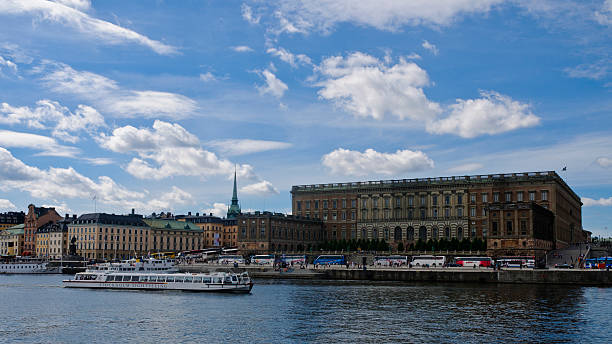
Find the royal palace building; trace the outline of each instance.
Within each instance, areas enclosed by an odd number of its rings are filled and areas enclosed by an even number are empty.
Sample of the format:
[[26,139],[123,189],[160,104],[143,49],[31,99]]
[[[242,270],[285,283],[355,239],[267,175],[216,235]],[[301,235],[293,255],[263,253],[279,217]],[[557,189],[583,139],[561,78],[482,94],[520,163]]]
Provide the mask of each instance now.
[[581,219],[581,200],[555,171],[519,173],[390,180],[292,186],[292,214],[303,217],[322,220],[328,240],[372,239],[376,238],[397,245],[400,241],[406,246],[418,240],[459,239],[457,240],[480,238],[487,241],[487,246],[495,254],[529,254],[566,246],[570,243],[584,241]]

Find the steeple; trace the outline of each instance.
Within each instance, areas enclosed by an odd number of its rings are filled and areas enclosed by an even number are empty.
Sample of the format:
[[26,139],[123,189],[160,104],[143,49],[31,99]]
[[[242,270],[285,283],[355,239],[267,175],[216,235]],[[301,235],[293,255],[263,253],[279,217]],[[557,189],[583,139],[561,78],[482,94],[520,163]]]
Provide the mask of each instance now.
[[233,219],[237,217],[241,212],[241,210],[238,201],[237,193],[236,168],[235,170],[234,177],[233,194],[230,207],[228,209],[227,214],[227,218],[229,219]]

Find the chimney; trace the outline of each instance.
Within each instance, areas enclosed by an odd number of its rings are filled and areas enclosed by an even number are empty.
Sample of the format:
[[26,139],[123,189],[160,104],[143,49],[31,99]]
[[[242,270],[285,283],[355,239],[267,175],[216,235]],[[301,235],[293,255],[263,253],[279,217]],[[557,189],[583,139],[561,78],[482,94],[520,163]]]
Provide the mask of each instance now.
[[189,211],[188,214],[188,216],[191,216],[191,211]]
[[196,217],[199,217],[199,212],[196,212]]
[[65,219],[68,219],[70,217],[68,213],[65,214]]
[[133,215],[135,214],[135,210],[133,207],[131,213]]
[[75,214],[73,214],[73,219],[76,219],[77,217],[77,215]]
[[210,213],[211,218],[213,215],[213,213]]

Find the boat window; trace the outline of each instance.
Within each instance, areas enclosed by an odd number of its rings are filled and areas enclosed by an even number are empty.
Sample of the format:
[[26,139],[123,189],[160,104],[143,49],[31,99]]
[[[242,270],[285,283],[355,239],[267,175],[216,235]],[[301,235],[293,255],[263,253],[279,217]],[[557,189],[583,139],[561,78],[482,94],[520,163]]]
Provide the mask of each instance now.
[[114,281],[114,277],[116,276],[107,276],[107,281]]
[[203,283],[211,283],[211,278],[209,277],[203,277]]
[[176,279],[172,276],[173,277],[169,276],[166,278],[166,282],[174,282],[174,279]]
[[141,276],[132,276],[131,281],[137,282],[139,281],[139,277]]
[[202,283],[202,277],[194,277],[194,283]]
[[141,282],[145,282],[149,281],[149,276],[141,276],[140,280]]
[[180,276],[181,277],[175,277],[175,282],[182,282],[184,281],[184,277]]
[[230,276],[226,276],[225,278],[225,282],[227,283],[231,283],[232,280]]
[[213,279],[214,283],[222,283],[222,278],[220,277],[214,277]]
[[115,281],[122,281],[122,277],[124,276],[115,276]]
[[193,277],[185,277],[185,283],[192,283],[193,281]]
[[238,280],[236,276],[232,276],[232,281],[237,282]]

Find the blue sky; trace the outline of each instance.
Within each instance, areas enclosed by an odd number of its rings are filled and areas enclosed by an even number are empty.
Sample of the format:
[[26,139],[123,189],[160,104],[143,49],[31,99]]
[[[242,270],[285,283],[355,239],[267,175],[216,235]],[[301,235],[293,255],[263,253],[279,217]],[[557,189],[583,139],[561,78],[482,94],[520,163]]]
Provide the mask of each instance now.
[[291,185],[362,180],[554,170],[559,172],[583,199],[583,226],[599,235],[612,236],[612,1],[524,0],[304,1],[90,1],[86,0],[26,1],[1,1],[0,7],[0,209],[5,210],[25,209],[28,204],[55,206],[62,212],[83,213],[96,210],[116,213],[139,212],[213,212],[222,216],[231,196],[233,168],[238,170],[239,197],[243,208],[289,212]]

